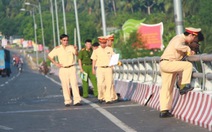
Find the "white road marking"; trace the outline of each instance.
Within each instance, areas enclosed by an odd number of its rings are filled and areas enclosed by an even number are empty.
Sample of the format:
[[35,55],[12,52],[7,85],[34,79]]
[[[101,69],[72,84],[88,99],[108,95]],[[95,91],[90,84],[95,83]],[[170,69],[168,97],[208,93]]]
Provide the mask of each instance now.
[[48,95],[43,98],[52,98],[63,97],[63,95]]
[[55,80],[47,76],[44,76],[49,79],[53,82],[59,85],[60,87],[61,85],[61,84]]
[[86,99],[82,98],[82,99],[84,102],[89,104],[90,105],[102,114],[117,126],[123,130],[123,131],[130,132],[135,132],[137,131],[132,128],[128,126],[120,120],[117,118],[112,114],[106,110],[102,108],[98,105],[94,103],[93,103],[90,101]]
[[3,82],[5,83],[0,85],[2,87],[7,84],[11,81],[13,80],[21,74],[19,73],[17,74],[10,79],[5,82]]
[[[70,108],[66,108],[50,109],[44,109],[30,110],[26,110],[10,111],[0,112],[0,114],[13,114],[26,113],[30,113],[45,112],[54,112],[61,111],[65,111],[70,110],[68,111],[73,110],[81,110],[90,109],[94,109],[94,107],[68,107]],[[125,105],[113,106],[105,106],[100,108],[104,109],[102,108],[109,108],[107,109],[112,108],[116,108],[131,107],[136,107],[141,105],[135,104],[131,105],[133,104],[129,105]]]
[[45,109],[31,110],[26,110],[12,111],[0,112],[0,114],[12,114],[25,113],[29,113],[42,112],[49,112],[60,111],[71,110],[67,108],[68,109],[65,108],[61,109],[63,108],[59,109]]
[[0,129],[5,130],[13,130],[13,128],[11,128],[4,126],[0,125]]
[[[82,98],[83,101],[88,104],[94,108],[102,114],[117,126],[123,130],[124,131],[131,132],[135,132],[137,131],[127,125],[117,118],[112,114],[106,110],[102,108],[98,105],[84,98]],[[61,86],[61,84],[53,79],[47,76],[45,76],[54,82],[55,83]]]

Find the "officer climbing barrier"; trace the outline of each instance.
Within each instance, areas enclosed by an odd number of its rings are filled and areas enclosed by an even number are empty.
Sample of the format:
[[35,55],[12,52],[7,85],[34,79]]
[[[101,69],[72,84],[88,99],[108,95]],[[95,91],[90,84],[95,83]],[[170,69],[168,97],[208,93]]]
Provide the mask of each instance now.
[[[212,130],[212,69],[212,54],[202,54],[198,55],[194,55],[187,58],[186,57],[186,61],[192,62],[193,66],[192,82],[190,83],[194,86],[194,90],[184,95],[179,95],[179,91],[175,86],[173,93],[173,101],[172,112],[175,116],[175,117],[187,122],[206,128],[210,131]],[[160,57],[146,57],[142,58],[126,59],[121,60],[123,66],[114,66],[114,76],[116,92],[120,93],[121,97],[140,103],[142,105],[148,106],[158,110],[160,109],[159,102],[159,92],[161,85],[161,81],[160,71],[159,67]]]

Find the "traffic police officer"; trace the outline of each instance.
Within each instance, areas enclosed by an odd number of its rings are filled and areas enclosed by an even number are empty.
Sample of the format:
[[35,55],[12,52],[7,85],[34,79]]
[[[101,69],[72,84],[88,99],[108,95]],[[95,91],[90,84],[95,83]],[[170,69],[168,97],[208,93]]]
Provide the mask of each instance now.
[[[81,104],[81,98],[79,92],[76,75],[76,67],[74,66],[75,62],[74,55],[76,55],[78,54],[76,46],[68,45],[68,39],[69,39],[68,35],[64,34],[63,33],[60,37],[60,39],[61,45],[58,46],[53,49],[48,55],[48,57],[52,62],[55,65],[59,68],[59,77],[61,81],[64,99],[64,105],[68,107],[72,103],[70,91],[70,84],[71,82],[71,86],[73,95],[73,100],[74,100],[73,104],[76,106],[82,105]],[[54,59],[57,55],[59,63],[58,61],[57,63]]]
[[[107,38],[107,46],[112,48],[114,40],[114,34],[110,34],[112,35],[108,35]],[[118,97],[115,90],[114,84],[112,84],[111,95],[112,101],[116,101],[118,98]],[[119,61],[119,63],[120,63],[120,62]]]
[[162,86],[160,90],[160,117],[163,118],[167,117],[171,117],[173,116],[170,112],[172,105],[173,90],[176,79],[176,77],[177,73],[182,72],[182,79],[179,88],[180,86],[180,95],[185,94],[193,89],[190,84],[192,72],[192,65],[190,62],[186,61],[180,61],[185,55],[186,53],[188,56],[194,54],[186,43],[189,44],[191,43],[201,30],[200,28],[196,28],[188,27],[190,28],[186,28],[186,30],[183,34],[177,35],[174,37],[172,39],[169,43],[161,57],[160,64],[160,68],[162,80]]
[[[92,61],[90,57],[91,57],[93,51],[91,47],[92,46],[91,42],[93,42],[89,39],[88,38],[85,42],[85,48],[82,49],[79,53],[78,57],[78,61],[80,69],[80,72],[83,73],[83,72],[87,73],[89,79],[90,79],[93,86],[93,93],[96,98],[98,94],[97,89],[97,82],[96,77],[93,73],[92,75]],[[83,85],[83,97],[86,98],[88,97],[88,93],[89,83],[87,78],[87,81],[86,81],[82,79]]]
[[[112,67],[108,65],[112,56],[114,53],[112,48],[111,47],[107,47],[106,42],[107,44],[107,37],[98,37],[98,38],[100,45],[97,49],[93,51],[91,58],[93,60],[92,67],[93,74],[97,74],[98,95],[98,99],[101,104],[104,100],[107,103],[111,103],[112,101],[111,92],[113,81]],[[95,72],[95,67],[97,67],[96,71]]]

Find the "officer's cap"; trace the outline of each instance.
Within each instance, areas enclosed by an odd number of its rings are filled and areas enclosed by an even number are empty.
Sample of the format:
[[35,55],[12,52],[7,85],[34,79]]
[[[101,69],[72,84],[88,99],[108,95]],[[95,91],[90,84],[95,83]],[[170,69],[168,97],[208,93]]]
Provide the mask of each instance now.
[[113,41],[114,39],[114,34],[109,35],[107,37],[109,38],[107,39]]
[[98,37],[99,42],[102,43],[106,43],[108,38],[104,36],[99,36],[101,37]]
[[194,35],[198,35],[198,32],[202,31],[201,30],[201,28],[198,28],[188,27],[184,29],[186,29],[186,33],[187,32]]

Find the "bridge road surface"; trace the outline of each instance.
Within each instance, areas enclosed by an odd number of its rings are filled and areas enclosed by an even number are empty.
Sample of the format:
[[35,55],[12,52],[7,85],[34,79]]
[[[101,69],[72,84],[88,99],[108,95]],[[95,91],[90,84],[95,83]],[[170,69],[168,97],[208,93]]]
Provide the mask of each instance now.
[[32,71],[25,63],[23,73],[18,73],[17,68],[12,66],[12,73],[10,77],[0,78],[0,132],[9,132],[7,131],[16,132],[124,132],[122,131],[132,132],[136,131],[141,132],[205,132],[209,130],[192,125],[175,118],[171,118],[163,119],[159,118],[159,112],[151,108],[142,106],[131,101],[119,102],[112,104],[98,104],[96,98],[91,98],[83,99],[83,106],[77,106],[65,107],[63,103],[63,97],[60,88],[61,88],[59,78],[53,75],[44,76],[36,71]]

